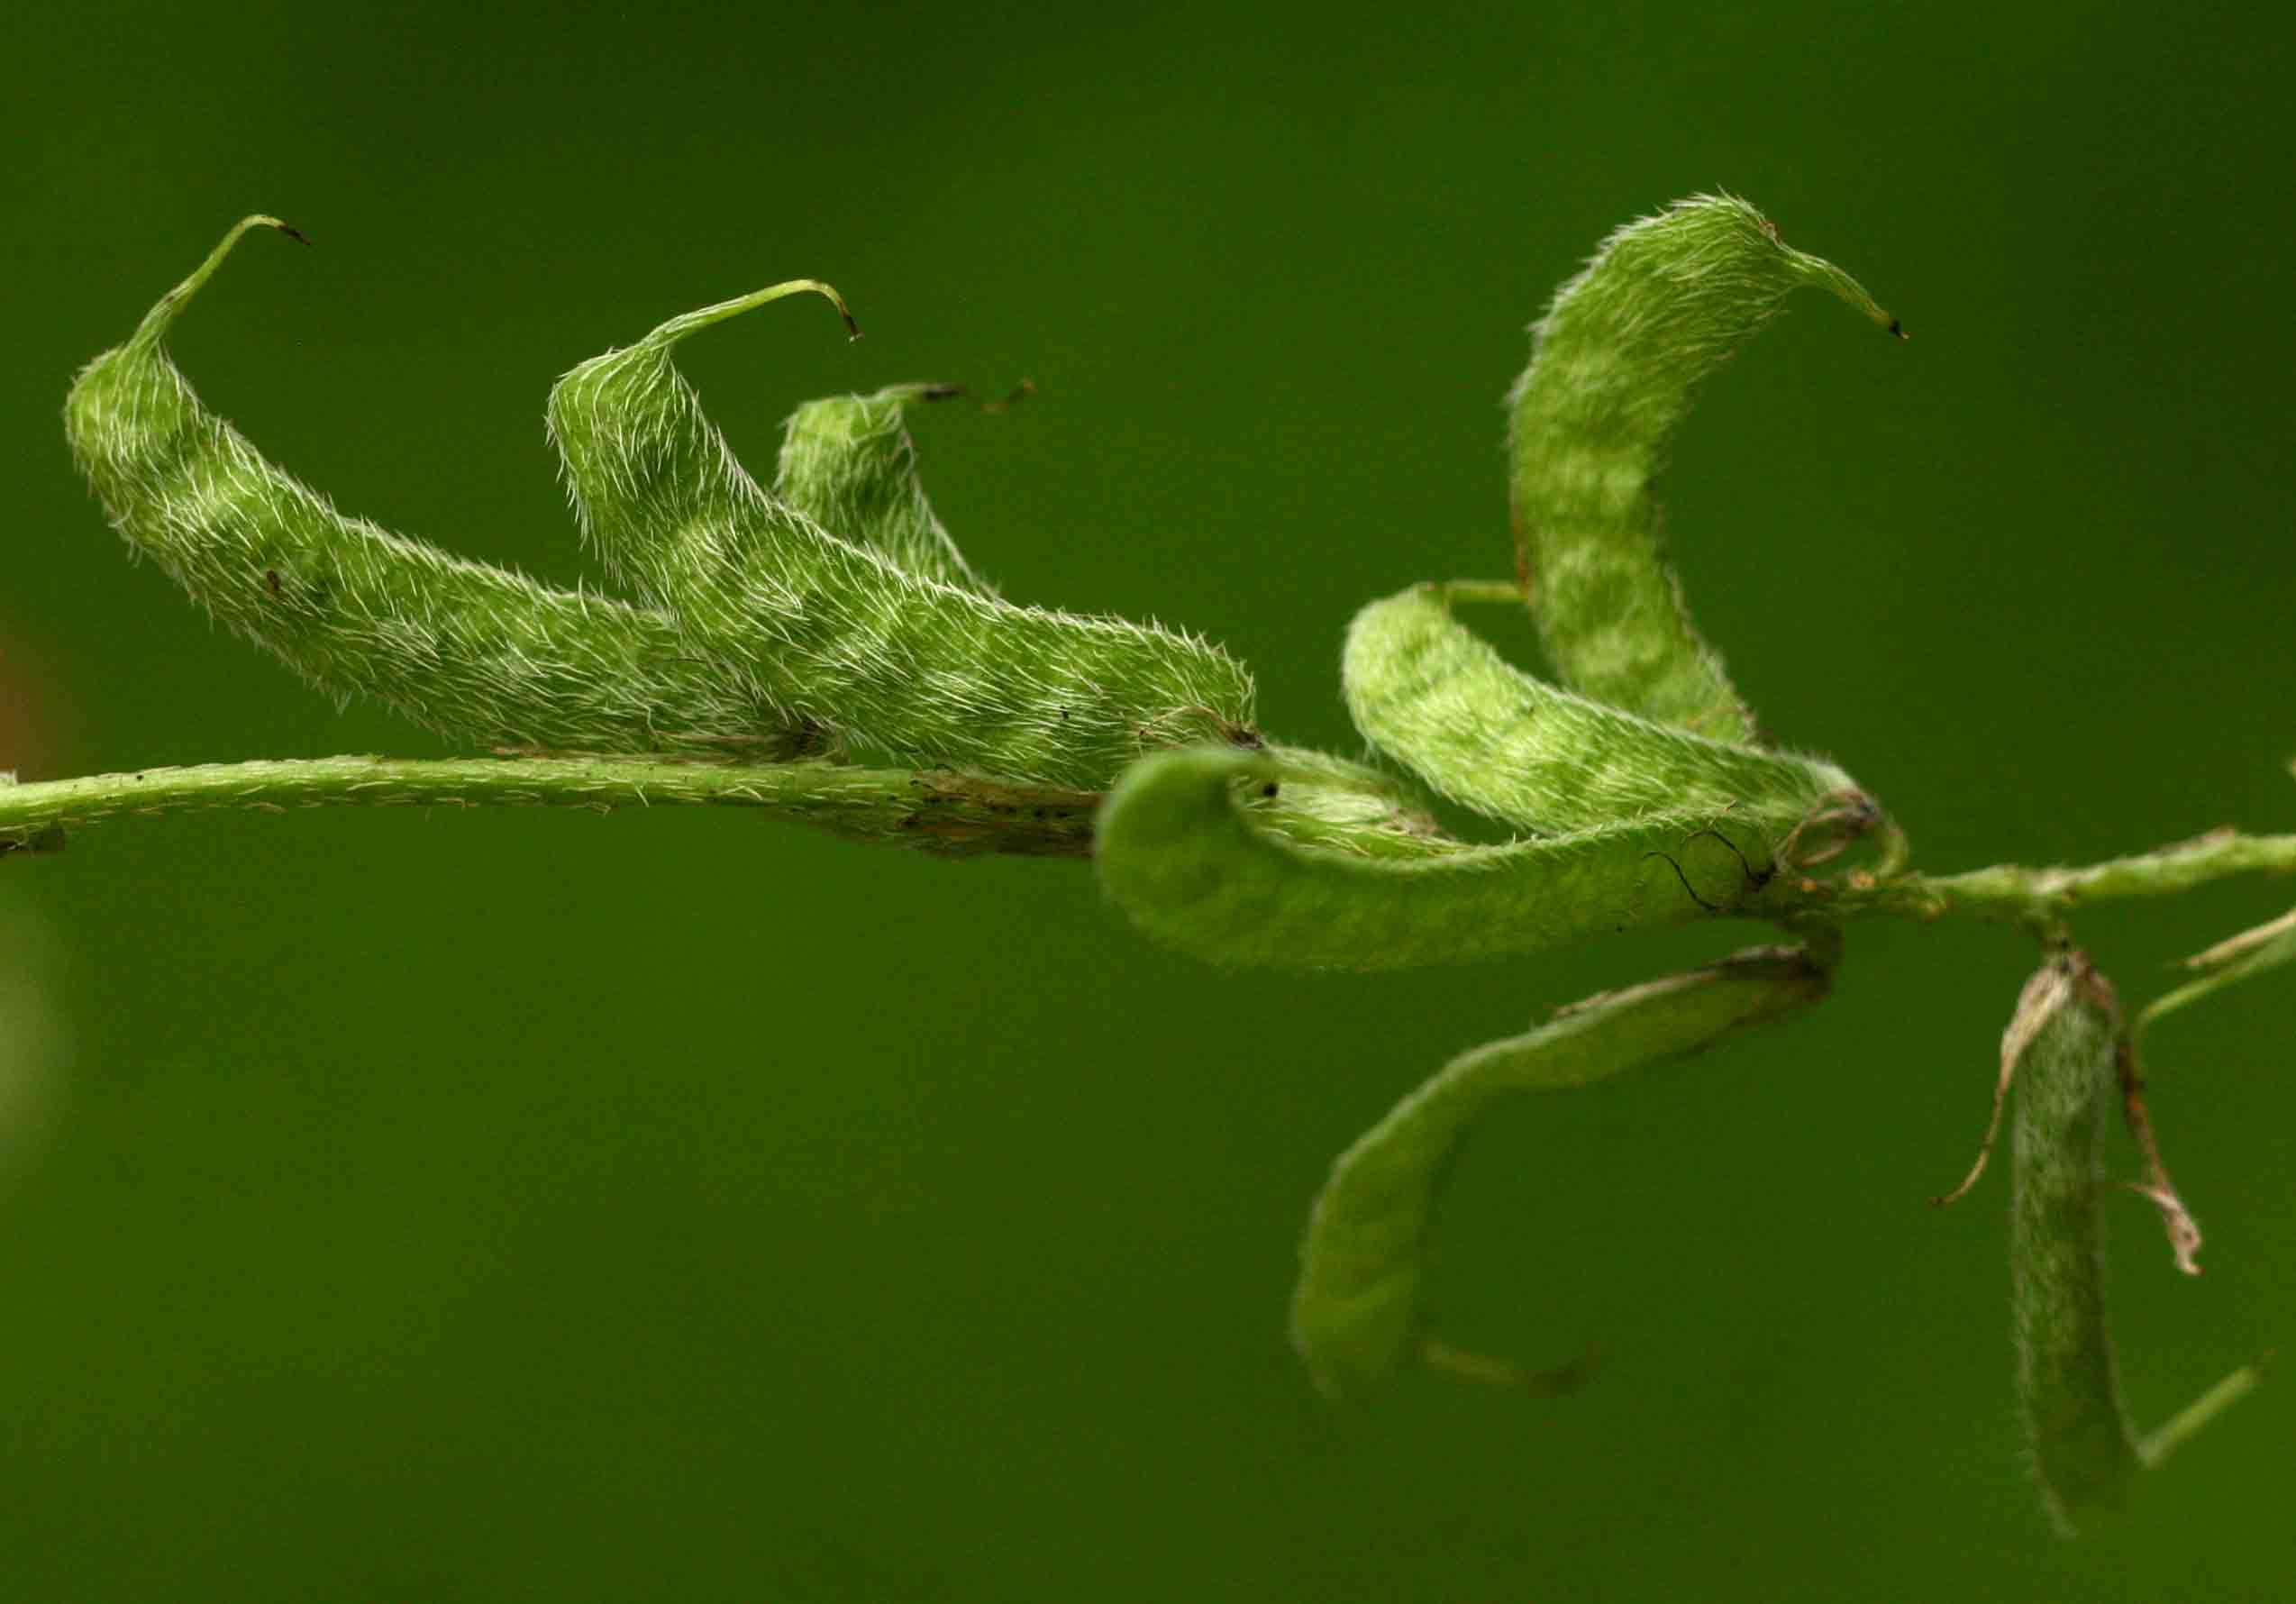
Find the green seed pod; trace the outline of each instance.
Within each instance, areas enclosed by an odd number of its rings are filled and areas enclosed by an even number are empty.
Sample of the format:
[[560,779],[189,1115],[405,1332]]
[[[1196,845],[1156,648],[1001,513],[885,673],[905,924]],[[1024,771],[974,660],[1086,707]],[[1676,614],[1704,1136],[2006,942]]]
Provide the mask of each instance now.
[[1568,1089],[1626,1071],[1687,1057],[1737,1031],[1817,1001],[1828,988],[1825,971],[1799,951],[1763,949],[1740,953],[1719,963],[1578,1003],[1528,1034],[1492,1043],[1459,1056],[1409,1096],[1338,1160],[1312,1211],[1291,1310],[1291,1335],[1319,1389],[1331,1395],[1351,1394],[1383,1378],[1427,1339],[1418,1316],[1418,1287],[1435,1192],[1463,1132],[1493,1101],[1514,1093]]
[[2100,1197],[2105,1185],[2101,1143],[2116,1081],[2118,1020],[2085,960],[2073,955],[2036,973],[2022,996],[2003,1055],[2021,1078],[2012,1130],[2012,1310],[2020,1405],[2044,1499],[2054,1517],[2069,1528],[2075,1514],[2119,1507],[2139,1462],[2121,1399],[2107,1320]]
[[1536,952],[1602,933],[1679,923],[1703,916],[1752,910],[1763,886],[1708,816],[1655,816],[1499,847],[1467,847],[1436,840],[1378,859],[1298,844],[1258,826],[1239,802],[1253,790],[1271,795],[1280,784],[1281,764],[1269,756],[1201,748],[1152,755],[1129,768],[1104,802],[1096,825],[1096,857],[1104,889],[1145,933],[1216,962],[1371,970]]
[[1709,815],[1727,820],[1727,834],[1759,869],[1775,846],[1827,799],[1857,791],[1850,777],[1830,763],[1724,743],[1560,691],[1513,668],[1450,615],[1441,587],[1422,586],[1370,605],[1353,622],[1343,654],[1343,690],[1355,725],[1375,746],[1403,762],[1442,796],[1524,829],[1553,833],[1590,828],[1652,816]]
[[870,396],[844,396],[806,402],[788,419],[774,494],[825,530],[873,549],[918,579],[935,580],[989,597],[996,591],[970,568],[929,503],[918,477],[916,450],[904,423],[907,406],[952,393],[945,387],[910,384],[891,387]]
[[1213,646],[1156,627],[1016,606],[975,590],[905,571],[884,551],[909,537],[887,533],[868,546],[841,539],[756,485],[742,469],[671,359],[683,336],[795,290],[826,287],[802,280],[688,314],[565,375],[551,394],[548,420],[584,530],[616,572],[676,616],[692,643],[799,724],[818,728],[861,752],[1059,785],[1097,788],[1143,751],[1205,740],[1252,746],[1252,686],[1245,670]]
[[1252,821],[1302,846],[1328,848],[1358,857],[1422,858],[1470,849],[1444,834],[1433,817],[1426,800],[1409,782],[1369,766],[1307,749],[1270,743],[1262,749],[1277,765],[1283,779],[1275,797],[1247,789],[1242,800]]
[[1853,279],[1830,264],[1782,244],[1773,225],[1749,204],[1728,196],[1698,196],[1613,232],[1583,271],[1563,286],[1534,333],[1532,362],[1508,398],[1512,500],[1518,576],[1531,600],[1549,656],[1564,685],[1594,699],[1726,742],[1754,741],[1757,723],[1691,624],[1675,583],[1658,557],[1658,511],[1649,491],[1669,435],[1687,413],[1695,387],[1775,314],[1788,293],[1808,284],[1827,288],[1896,334],[1900,328]]
[[831,301],[853,338],[860,333],[837,291],[818,280],[795,279],[679,315],[630,347],[616,349],[580,363],[551,386],[544,417],[582,536],[615,580],[651,605],[674,612],[679,598],[746,563],[765,564],[788,536],[781,528],[756,529],[754,523],[788,524],[806,532],[809,524],[755,485],[702,409],[699,397],[671,365],[670,348],[686,334],[791,296],[811,294]]
[[596,595],[559,592],[513,572],[465,560],[338,513],[326,500],[263,459],[236,430],[207,410],[168,357],[163,339],[174,319],[250,228],[292,230],[260,215],[237,224],[197,270],[154,307],[128,342],[96,359],[80,373],[66,402],[67,432],[74,455],[122,534],[169,574],[209,613],[333,694],[369,694],[441,733],[483,743],[573,750],[743,752],[764,759],[794,754],[792,727],[761,697],[694,655],[672,619]]
[[[669,358],[682,335],[787,294],[829,287],[801,280],[674,319],[637,345],[582,365],[553,389],[549,419],[588,533],[650,607],[554,589],[340,515],[203,406],[163,349],[167,327],[249,228],[286,226],[260,216],[238,224],[195,274],[154,307],[131,339],[83,370],[66,404],[74,453],[121,531],[214,615],[334,693],[367,692],[448,734],[497,746],[779,760],[851,744],[899,765],[950,768],[1047,785],[1097,790],[1141,752],[1207,738],[1253,746],[1249,676],[1205,643],[1116,619],[1074,617],[998,602],[969,578],[880,424],[897,401],[858,403],[871,428],[812,452],[792,469],[808,498],[857,520],[852,543],[757,487],[742,470]],[[801,417],[796,435],[821,437],[835,405]],[[895,559],[919,554],[946,579],[908,573]],[[841,493],[841,466],[866,482]]]
[[[2138,1468],[2154,1468],[2258,1383],[2260,1367],[2251,1364],[2232,1372],[2140,1442],[2131,1432],[2109,1330],[2100,1199],[2110,1188],[2102,1165],[2102,1135],[2116,1101],[2146,1162],[2146,1179],[2128,1187],[2158,1208],[2180,1270],[2197,1276],[2200,1235],[2162,1162],[2143,1094],[2143,1080],[2114,990],[2081,952],[2055,956],[2028,980],[2003,1035],[1992,1124],[1968,1177],[1940,1203],[1964,1196],[1982,1172],[2004,1100],[2016,1081],[2009,1241],[2018,1399],[2045,1509],[2062,1534],[2071,1535],[2082,1518],[2122,1508]],[[2271,939],[2253,935],[2237,939],[2243,952]]]

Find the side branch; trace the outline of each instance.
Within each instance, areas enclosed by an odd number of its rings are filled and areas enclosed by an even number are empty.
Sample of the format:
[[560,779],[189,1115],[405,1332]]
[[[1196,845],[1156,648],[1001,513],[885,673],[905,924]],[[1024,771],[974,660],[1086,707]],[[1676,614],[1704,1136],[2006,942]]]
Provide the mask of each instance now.
[[[150,769],[23,785],[0,770],[0,854],[58,850],[69,831],[112,819],[232,808],[272,812],[327,806],[547,806],[595,809],[677,805],[746,807],[866,843],[907,846],[949,857],[985,853],[1089,858],[1101,792],[936,770],[870,769],[824,761],[733,765],[609,756],[409,760],[355,756]],[[1269,749],[1284,779],[1279,797],[1252,798],[1253,822],[1291,842],[1367,860],[1438,858],[1465,850],[1426,819],[1408,788],[1357,764],[1296,749]]]
[[324,806],[559,806],[606,811],[625,807],[700,805],[748,807],[862,842],[905,844],[954,856],[986,852],[1059,856],[1089,856],[1096,793],[1050,787],[1013,785],[950,772],[864,769],[825,763],[736,766],[607,758],[406,760],[342,755],[324,759],[163,768],[24,785],[0,784],[0,852],[59,847],[67,830],[120,817],[217,808],[276,812]]
[[2102,900],[2175,895],[2219,879],[2244,874],[2296,873],[2296,834],[2252,836],[2227,827],[2151,852],[2077,868],[1999,865],[1941,878],[1910,874],[1862,883],[1853,879],[1831,906],[1843,916],[1879,911],[1932,919],[1952,913],[2049,927],[2060,924],[2078,905]]

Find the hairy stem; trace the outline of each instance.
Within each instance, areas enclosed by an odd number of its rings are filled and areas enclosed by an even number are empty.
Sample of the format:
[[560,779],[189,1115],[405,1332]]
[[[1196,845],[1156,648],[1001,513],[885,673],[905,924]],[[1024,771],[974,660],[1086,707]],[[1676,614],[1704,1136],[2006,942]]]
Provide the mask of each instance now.
[[[860,842],[915,847],[939,853],[1087,857],[1093,852],[1093,819],[1102,794],[1052,786],[1015,783],[952,771],[856,768],[823,761],[738,766],[615,757],[493,758],[413,761],[353,756],[169,767],[25,784],[0,770],[0,854],[60,850],[68,831],[118,819],[232,808],[274,813],[329,806],[566,806],[604,811],[624,807],[714,806],[752,808]],[[1288,779],[1281,797],[1254,801],[1251,816],[1273,835],[1360,858],[1429,857],[1465,849],[1434,829],[1406,788],[1362,767],[1322,754],[1276,749]]]
[[697,805],[745,807],[807,823],[849,839],[909,845],[952,854],[985,852],[1076,856],[1089,854],[1094,794],[1052,788],[1015,786],[950,773],[865,769],[820,762],[739,766],[611,758],[392,760],[365,755],[160,769],[0,788],[0,850],[59,846],[64,830],[125,817],[218,809],[275,811],[328,806],[550,806],[595,809]]
[[[59,844],[61,832],[105,820],[232,807],[263,808],[391,805],[615,807],[661,803],[758,807],[852,839],[961,852],[1090,857],[1099,792],[928,771],[810,763],[733,766],[610,757],[412,760],[350,756],[149,769],[20,785],[0,773],[0,853]],[[1941,878],[1909,873],[1880,880],[1855,872],[1822,880],[1781,875],[1742,912],[1792,924],[1798,934],[1872,914],[1932,920],[1954,914],[2027,924],[2056,923],[2077,903],[2175,894],[2236,875],[2296,873],[2296,835],[2247,836],[2218,831],[2196,841],[2082,868],[2001,865]],[[1283,781],[1276,798],[1253,798],[1245,816],[1279,836],[1356,857],[1406,860],[1454,855],[1472,851],[1433,827],[1408,790],[1374,771],[1324,755],[1271,745],[1269,754]],[[945,828],[905,823],[922,788],[944,808]]]
[[1939,878],[1912,872],[1881,879],[1851,876],[1840,881],[1833,909],[1843,916],[1881,912],[1928,919],[1961,915],[2048,929],[2059,928],[2077,906],[2103,901],[2176,895],[2228,877],[2296,872],[2296,835],[2245,835],[2227,827],[2188,841],[2089,866],[2034,868],[2003,864]]

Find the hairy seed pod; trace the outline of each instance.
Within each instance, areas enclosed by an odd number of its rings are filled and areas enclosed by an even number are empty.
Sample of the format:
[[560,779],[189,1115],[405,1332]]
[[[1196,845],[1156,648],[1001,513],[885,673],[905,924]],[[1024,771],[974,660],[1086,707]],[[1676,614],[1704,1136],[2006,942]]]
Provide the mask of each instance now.
[[[2071,1536],[2088,1516],[2121,1509],[2138,1469],[2155,1467],[2258,1383],[2262,1367],[2251,1363],[2229,1374],[2140,1441],[2131,1431],[2108,1323],[2101,1198],[2110,1189],[2102,1162],[2103,1132],[2116,1102],[2146,1163],[2145,1180],[2124,1184],[2157,1208],[2180,1271],[2197,1276],[2200,1232],[2169,1176],[2153,1131],[2133,1034],[2124,1025],[2117,994],[2082,952],[2060,952],[2028,979],[2003,1034],[1991,1116],[1975,1162],[1960,1185],[1932,1201],[1949,1204],[1968,1194],[1983,1172],[2010,1089],[2015,1087],[2009,1248],[2018,1399],[2044,1508],[2061,1534]],[[2201,962],[2253,953],[2273,940],[2268,926],[2201,954]]]
[[794,754],[793,727],[770,704],[697,657],[670,617],[596,595],[562,592],[338,513],[327,500],[266,460],[235,429],[206,409],[169,358],[163,342],[170,324],[249,229],[287,227],[260,215],[240,223],[192,276],[157,304],[128,342],[87,365],[66,400],[67,432],[75,456],[121,533],[179,583],[209,613],[329,691],[368,694],[442,734],[483,743],[577,750],[740,752],[764,759]]
[[773,494],[827,532],[873,549],[907,573],[990,597],[996,590],[971,569],[928,501],[918,476],[916,449],[905,425],[907,406],[950,393],[947,387],[911,384],[888,387],[872,395],[828,397],[802,404],[787,422]]
[[1277,764],[1281,779],[1274,796],[1248,788],[1242,801],[1252,821],[1301,846],[1327,848],[1359,857],[1423,858],[1471,849],[1444,834],[1432,816],[1427,799],[1408,780],[1370,766],[1307,749],[1269,743],[1262,751]]
[[1727,820],[1727,833],[1755,865],[1766,864],[1771,849],[1827,798],[1856,790],[1849,776],[1830,763],[1717,742],[1554,688],[1513,668],[1451,615],[1438,586],[1421,586],[1372,604],[1357,614],[1343,652],[1343,691],[1355,725],[1375,746],[1408,766],[1441,796],[1524,829],[1551,833],[1601,826],[1654,815],[1710,814]]
[[[1141,752],[1209,738],[1253,747],[1250,678],[1216,648],[1161,629],[1014,606],[966,584],[907,573],[889,553],[942,551],[941,567],[961,563],[881,430],[820,453],[798,472],[808,495],[862,520],[851,543],[760,488],[744,474],[669,358],[681,335],[786,294],[829,287],[802,280],[672,320],[637,345],[581,366],[553,389],[549,420],[590,536],[650,606],[551,588],[340,515],[204,407],[163,349],[167,328],[245,232],[278,222],[258,216],[238,224],[194,275],[156,305],[127,343],[88,364],[67,399],[67,427],[76,456],[120,530],[214,615],[332,691],[369,693],[444,733],[496,746],[781,760],[852,744],[881,760],[1096,790]],[[833,480],[841,462],[870,483],[842,497]]]
[[1599,701],[1727,742],[1754,741],[1757,725],[1714,653],[1694,631],[1676,585],[1658,556],[1658,511],[1649,491],[1668,437],[1687,413],[1695,387],[1772,317],[1792,289],[1813,285],[1830,290],[1896,334],[1900,328],[1840,269],[1782,244],[1773,225],[1748,203],[1727,196],[1693,197],[1610,234],[1584,270],[1563,285],[1534,330],[1532,362],[1508,397],[1513,520],[1518,571],[1557,675],[1567,687]]
[[1337,1160],[1312,1212],[1291,1308],[1291,1337],[1320,1390],[1333,1396],[1354,1392],[1385,1377],[1426,1337],[1419,1321],[1418,1295],[1428,1224],[1436,1189],[1463,1132],[1497,1099],[1517,1093],[1563,1089],[1693,1054],[1732,1034],[1820,999],[1828,986],[1826,971],[1799,951],[1760,948],[1690,972],[1586,999],[1527,1034],[1490,1044],[1459,1056],[1414,1092]]
[[742,469],[671,359],[681,338],[793,290],[826,287],[802,280],[681,315],[632,345],[583,363],[561,378],[550,396],[548,420],[585,533],[618,574],[678,618],[689,641],[793,719],[817,725],[861,752],[1059,785],[1097,788],[1143,751],[1206,740],[1253,746],[1251,680],[1241,666],[1209,644],[1152,626],[1033,609],[903,570],[880,550],[839,538],[757,485]]
[[2077,1514],[2119,1508],[2139,1462],[2123,1404],[2107,1321],[2100,1197],[2105,1187],[2101,1142],[2116,1092],[2119,1021],[2110,997],[2082,955],[2070,953],[2036,973],[2020,1000],[2012,1067],[2019,1077],[2013,1126],[2010,1240],[2013,1328],[2017,1345],[2018,1391],[2034,1464],[2049,1512],[2067,1530]]
[[1705,915],[1751,911],[1759,890],[1736,848],[1714,836],[1712,816],[1655,816],[1504,846],[1464,848],[1430,841],[1424,853],[1372,858],[1300,845],[1260,828],[1239,804],[1243,797],[1280,787],[1281,765],[1271,757],[1202,748],[1152,755],[1129,768],[1103,804],[1096,827],[1096,857],[1103,887],[1141,929],[1171,945],[1218,962],[1374,971],[1536,952],[1602,933],[1679,923]]

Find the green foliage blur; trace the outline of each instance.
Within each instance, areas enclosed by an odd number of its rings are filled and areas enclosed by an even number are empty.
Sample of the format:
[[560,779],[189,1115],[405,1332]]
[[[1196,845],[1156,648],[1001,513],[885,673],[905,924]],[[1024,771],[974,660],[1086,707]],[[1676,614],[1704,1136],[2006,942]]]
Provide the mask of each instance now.
[[[722,814],[324,813],[111,824],[0,875],[0,1599],[2264,1599],[2296,1574],[2286,1476],[2296,1399],[2271,1384],[2147,1482],[2125,1525],[2068,1547],[2049,1535],[2021,1460],[2010,1397],[2000,1178],[1945,1215],[1922,1205],[1968,1162],[2029,947],[1982,927],[1854,929],[1837,997],[1809,1019],[1674,1071],[1508,1110],[1472,1142],[1448,1194],[1431,1289],[1448,1335],[1548,1363],[1599,1343],[1611,1362],[1582,1395],[1539,1402],[1412,1375],[1361,1409],[1318,1400],[1281,1335],[1298,1229],[1329,1158],[1441,1061],[1576,997],[1726,951],[1742,933],[1708,928],[1514,965],[1370,978],[1219,973],[1146,946],[1072,863],[926,861]],[[1837,759],[1905,820],[1925,867],[2093,859],[2232,824],[2296,829],[2290,648],[2287,19],[2210,6],[1200,8],[298,6],[23,7],[5,26],[7,572],[0,586],[0,763],[30,779],[182,761],[443,748],[375,707],[339,708],[206,622],[105,530],[62,446],[63,387],[246,211],[276,211],[318,242],[251,241],[184,323],[174,350],[206,397],[346,510],[560,582],[586,573],[539,422],[551,377],[678,311],[797,274],[834,281],[869,338],[772,310],[692,342],[688,369],[753,463],[801,398],[918,378],[1040,392],[1010,413],[938,409],[917,424],[937,502],[972,560],[1014,598],[1189,625],[1254,666],[1271,731],[1350,752],[1335,661],[1352,610],[1412,580],[1507,571],[1499,407],[1534,313],[1610,226],[1692,190],[1741,192],[1905,319],[1906,346],[1810,295],[1709,390],[1670,476],[1672,549],[1701,624],[1771,729]],[[2140,1426],[2296,1333],[2296,998],[2273,980],[2165,1022],[2151,1039],[2156,1123],[2209,1240],[2203,1280],[2177,1277],[2143,1202],[2114,1210],[2118,1338]],[[2288,906],[2270,883],[2090,916],[2082,934],[2133,1002],[2168,985],[2164,962]]]

